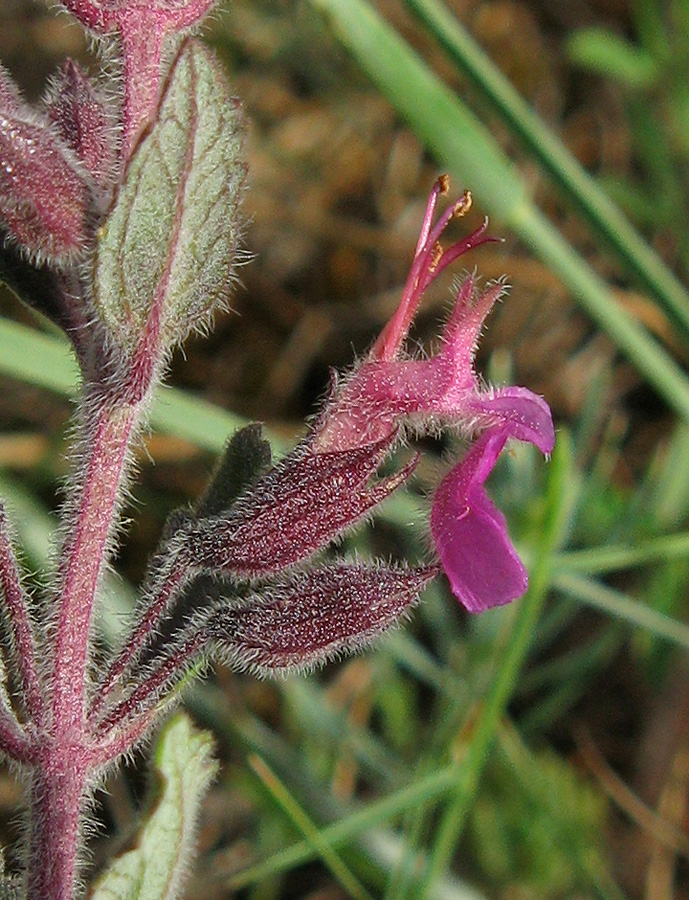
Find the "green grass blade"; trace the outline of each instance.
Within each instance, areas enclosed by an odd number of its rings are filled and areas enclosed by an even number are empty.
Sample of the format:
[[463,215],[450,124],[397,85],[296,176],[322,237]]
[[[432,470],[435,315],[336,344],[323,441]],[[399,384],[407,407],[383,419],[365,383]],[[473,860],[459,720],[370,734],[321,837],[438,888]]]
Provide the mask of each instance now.
[[[0,319],[0,372],[61,395],[71,397],[76,395],[80,379],[79,369],[66,342],[60,338],[49,335],[7,319]],[[245,419],[179,389],[162,387],[157,392],[150,420],[152,429],[188,440],[199,447],[215,453],[220,452],[231,433],[247,424]],[[280,453],[288,448],[288,443],[272,434],[269,438],[275,450]]]
[[371,896],[333,849],[331,845],[322,838],[322,832],[313,822],[280,779],[260,757],[252,754],[248,761],[256,776],[291,823],[300,831],[334,877],[341,885],[352,900],[371,900]]
[[657,82],[660,72],[655,59],[648,51],[624,38],[607,28],[595,27],[586,27],[575,30],[567,40],[566,49],[569,60],[588,70],[616,80],[634,90],[650,88]]
[[418,896],[422,898],[430,896],[433,884],[448,867],[461,835],[497,730],[511,696],[515,689],[520,670],[531,645],[534,631],[550,585],[552,558],[564,535],[567,526],[568,502],[568,485],[571,469],[571,444],[567,434],[562,434],[557,442],[550,467],[547,500],[547,514],[537,555],[530,573],[529,591],[518,603],[514,617],[507,628],[506,643],[496,648],[496,671],[487,695],[481,702],[482,713],[463,758],[455,764],[456,775],[449,805],[438,826],[430,859]]
[[[579,207],[629,267],[682,328],[683,334],[689,340],[689,293],[656,253],[638,233],[623,213],[584,169],[555,134],[530,107],[506,77],[474,40],[458,19],[438,0],[407,0],[408,4],[434,35],[455,62],[473,81],[562,189]],[[652,68],[652,62],[647,53],[642,56]]]
[[580,572],[590,575],[606,573],[673,559],[689,558],[689,533],[683,532],[647,540],[636,546],[624,546],[616,545],[596,547],[591,549],[562,552],[555,558],[554,567],[556,571],[566,573]]
[[462,184],[470,185],[483,205],[499,217],[525,241],[567,285],[577,300],[608,334],[680,416],[689,422],[689,380],[680,368],[639,323],[625,312],[604,283],[569,245],[529,198],[525,183],[488,131],[462,102],[428,68],[420,58],[388,24],[363,0],[310,0],[314,5],[325,13],[338,37],[350,50],[368,75],[404,117],[442,165],[459,175]]
[[633,626],[647,630],[656,637],[672,642],[682,649],[689,650],[689,625],[672,618],[638,602],[633,600],[623,593],[589,578],[573,574],[557,573],[553,577],[553,586],[582,602],[593,607],[606,614],[614,616]]
[[60,338],[49,335],[3,317],[0,321],[0,371],[6,375],[62,395],[75,396],[80,380],[79,368],[66,342]]
[[[452,789],[456,769],[452,764],[427,776],[344,818],[320,831],[320,840],[332,848],[354,841],[364,832],[385,824],[391,819],[423,803],[429,802]],[[242,887],[260,882],[264,879],[313,859],[317,855],[310,841],[302,840],[272,856],[268,860],[246,869],[229,878],[227,883],[229,890],[238,890]]]

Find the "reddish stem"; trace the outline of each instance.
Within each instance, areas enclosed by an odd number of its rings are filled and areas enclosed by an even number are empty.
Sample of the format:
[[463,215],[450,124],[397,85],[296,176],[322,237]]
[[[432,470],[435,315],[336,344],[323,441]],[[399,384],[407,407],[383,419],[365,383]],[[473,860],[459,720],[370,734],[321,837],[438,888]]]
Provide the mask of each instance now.
[[58,582],[61,586],[59,595],[52,689],[52,727],[66,734],[82,731],[88,653],[95,594],[116,520],[116,513],[131,435],[137,418],[138,409],[133,406],[117,409],[105,403],[97,416],[86,446],[87,458],[72,525],[61,554],[62,563]]
[[135,8],[131,13],[131,18],[136,18],[131,26],[126,22],[122,22],[120,36],[123,57],[124,79],[124,96],[122,154],[125,161],[129,159],[144,128],[154,117],[159,97],[161,80],[161,64],[163,49],[168,32],[155,21],[145,28],[145,23],[136,20],[142,18],[139,10]]
[[127,642],[111,665],[106,677],[99,686],[88,714],[89,721],[93,723],[108,700],[122,675],[141,649],[156,631],[156,627],[185,578],[188,568],[188,560],[177,557],[160,583],[156,583],[154,596],[147,595],[146,610],[133,633],[128,636]]
[[30,798],[31,809],[27,897],[44,900],[69,900],[73,897],[80,842],[81,818],[87,795],[86,787],[91,761],[79,745],[58,747],[54,745],[44,747],[43,760],[34,768]]
[[80,822],[100,758],[97,748],[91,745],[84,714],[93,613],[97,587],[104,566],[115,525],[131,437],[141,406],[92,401],[94,414],[87,422],[82,446],[86,457],[68,519],[68,531],[62,548],[56,601],[55,642],[50,688],[50,705],[46,710],[33,760],[31,803],[28,897],[44,900],[68,900],[72,897],[81,841]]
[[29,717],[36,723],[40,722],[43,712],[43,698],[36,663],[36,647],[33,626],[30,616],[30,598],[22,586],[16,560],[9,538],[4,508],[0,507],[0,587],[3,593],[13,654],[11,662],[15,666],[20,682],[20,694],[24,699]]

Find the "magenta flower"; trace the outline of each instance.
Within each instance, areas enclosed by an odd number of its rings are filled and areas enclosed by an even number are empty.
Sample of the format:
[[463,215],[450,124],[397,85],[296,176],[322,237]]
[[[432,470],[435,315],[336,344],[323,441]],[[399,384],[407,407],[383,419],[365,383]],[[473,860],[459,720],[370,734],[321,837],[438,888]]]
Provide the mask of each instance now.
[[[139,619],[111,666],[91,713],[100,733],[151,713],[158,701],[195,661],[219,655],[234,665],[272,674],[307,668],[343,653],[356,650],[391,627],[415,604],[423,587],[440,571],[437,562],[413,568],[344,558],[333,565],[322,553],[388,497],[415,470],[416,458],[391,476],[376,478],[381,463],[392,453],[409,425],[423,434],[449,424],[476,442],[438,487],[431,512],[431,531],[437,552],[455,595],[471,611],[485,610],[519,597],[527,587],[527,574],[508,537],[505,519],[485,493],[484,484],[508,438],[531,442],[547,455],[553,448],[555,431],[546,401],[522,387],[487,388],[474,372],[474,355],[481,326],[504,287],[496,283],[479,295],[470,276],[461,285],[437,355],[416,361],[405,356],[403,346],[420,298],[431,281],[458,256],[486,241],[485,225],[462,241],[444,250],[438,240],[451,219],[466,212],[472,200],[467,193],[432,224],[438,198],[446,189],[446,179],[439,179],[431,193],[411,272],[398,309],[364,361],[334,391],[308,436],[276,465],[257,425],[238,432],[229,444],[209,488],[197,507],[173,516],[149,571]],[[135,672],[144,665],[149,677],[108,710],[108,700],[119,684],[136,684]]]
[[550,410],[544,399],[521,387],[490,388],[482,384],[474,370],[474,357],[482,324],[504,288],[499,282],[478,294],[472,276],[467,276],[458,291],[455,305],[443,332],[440,352],[428,359],[414,360],[404,356],[403,345],[424,290],[452,262],[470,249],[492,239],[485,236],[485,224],[463,241],[444,249],[438,241],[451,219],[464,214],[472,201],[467,193],[433,223],[438,196],[446,192],[447,179],[438,179],[430,196],[410,274],[398,309],[363,362],[333,395],[314,438],[314,449],[319,453],[348,450],[388,438],[401,426],[407,425],[422,433],[434,430],[439,424],[457,427],[467,437],[480,436],[465,458],[444,479],[434,498],[431,519],[433,540],[455,596],[472,612],[507,603],[525,592],[528,575],[509,540],[504,518],[487,497],[483,486],[508,438],[531,442],[547,455],[554,447],[554,430]]

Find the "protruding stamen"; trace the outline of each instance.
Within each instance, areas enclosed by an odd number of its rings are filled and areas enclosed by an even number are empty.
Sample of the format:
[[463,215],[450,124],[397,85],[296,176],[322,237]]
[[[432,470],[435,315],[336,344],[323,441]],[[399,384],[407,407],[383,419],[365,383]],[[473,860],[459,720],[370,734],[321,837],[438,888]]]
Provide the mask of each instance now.
[[453,219],[464,216],[472,207],[473,199],[470,191],[465,191],[462,196],[445,211],[433,226],[438,197],[446,193],[449,188],[449,176],[441,175],[434,184],[429,197],[420,235],[412,264],[398,309],[382,330],[370,353],[370,358],[390,361],[395,358],[406,338],[420,300],[423,293],[433,280],[453,261],[476,246],[496,240],[485,235],[488,220],[468,237],[445,250],[440,242],[442,234]]
[[471,209],[473,205],[473,195],[468,189],[463,194],[453,206],[455,218],[460,218],[467,214]]
[[437,266],[434,277],[437,277],[445,268],[453,263],[458,258],[473,249],[484,244],[501,242],[504,239],[485,234],[488,224],[487,216],[481,226],[464,239],[448,247]]
[[414,255],[414,262],[427,246],[428,238],[437,206],[438,197],[446,194],[449,189],[449,176],[445,175],[441,175],[435,182],[429,195],[421,228]]

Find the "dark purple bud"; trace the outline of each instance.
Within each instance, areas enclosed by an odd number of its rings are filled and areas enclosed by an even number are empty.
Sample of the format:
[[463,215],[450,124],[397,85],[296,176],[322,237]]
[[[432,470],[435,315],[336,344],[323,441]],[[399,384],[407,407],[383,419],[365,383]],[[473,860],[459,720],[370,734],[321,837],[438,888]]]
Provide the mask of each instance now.
[[248,668],[257,673],[275,675],[312,668],[342,654],[358,651],[402,619],[417,601],[421,591],[438,573],[438,567],[411,568],[343,562],[330,566],[292,573],[263,586],[260,591],[239,599],[227,599],[221,596],[222,586],[205,580],[210,595],[184,627],[172,628],[150,647],[129,674],[130,692],[105,714],[94,728],[100,736],[116,726],[143,718],[195,668],[217,657],[237,668]]
[[89,198],[89,189],[76,160],[47,122],[34,114],[22,104],[17,91],[6,72],[0,69],[0,223],[17,246],[32,259],[39,262],[62,263],[83,249],[86,241],[85,216]]
[[266,674],[278,674],[316,666],[341,654],[359,650],[400,620],[416,602],[421,591],[437,574],[436,567],[412,568],[341,563],[334,566],[294,573],[264,589],[261,595],[219,608],[206,625],[208,637],[222,655],[233,665]]
[[283,462],[257,481],[250,494],[239,499],[227,515],[200,520],[179,532],[183,544],[182,557],[191,568],[204,571],[215,571],[241,578],[263,577],[308,558],[358,521],[381,502],[409,477],[416,463],[416,458],[394,475],[369,484],[382,460],[390,451],[395,439],[394,435],[382,441],[336,453],[313,453],[309,441],[302,445]]
[[261,423],[253,423],[237,431],[227,443],[210,480],[195,508],[195,513],[198,518],[217,515],[229,510],[234,501],[256,481],[271,465],[271,448],[269,442],[263,438]]
[[101,191],[107,193],[107,189],[117,178],[117,122],[110,112],[105,101],[99,94],[86,76],[74,61],[68,59],[63,65],[44,101],[47,114],[64,142],[74,153]]

